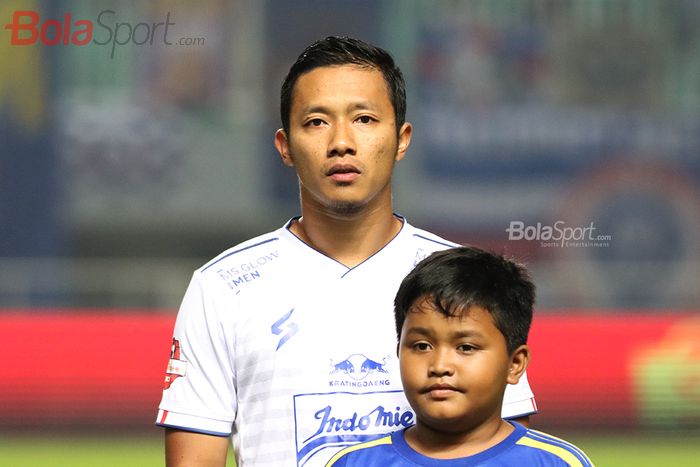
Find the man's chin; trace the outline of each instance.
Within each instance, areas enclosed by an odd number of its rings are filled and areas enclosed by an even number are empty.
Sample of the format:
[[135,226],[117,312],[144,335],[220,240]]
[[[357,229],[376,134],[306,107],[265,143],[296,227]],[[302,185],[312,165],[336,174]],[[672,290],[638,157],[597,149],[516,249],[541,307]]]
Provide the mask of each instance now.
[[361,212],[366,205],[366,203],[363,203],[351,201],[335,201],[328,204],[327,207],[330,212],[338,216],[350,216],[355,215]]

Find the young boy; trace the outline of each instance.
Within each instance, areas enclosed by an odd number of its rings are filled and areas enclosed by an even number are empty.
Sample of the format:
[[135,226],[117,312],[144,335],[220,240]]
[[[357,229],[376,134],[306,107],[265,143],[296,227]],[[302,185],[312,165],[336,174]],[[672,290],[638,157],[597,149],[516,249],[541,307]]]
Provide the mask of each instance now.
[[459,247],[434,253],[424,260],[403,280],[394,301],[401,377],[405,394],[416,415],[415,425],[374,440],[348,447],[329,460],[328,466],[441,466],[583,466],[593,466],[582,450],[565,441],[501,418],[501,406],[506,385],[517,383],[527,367],[531,355],[526,342],[532,318],[535,288],[523,266],[477,248]]

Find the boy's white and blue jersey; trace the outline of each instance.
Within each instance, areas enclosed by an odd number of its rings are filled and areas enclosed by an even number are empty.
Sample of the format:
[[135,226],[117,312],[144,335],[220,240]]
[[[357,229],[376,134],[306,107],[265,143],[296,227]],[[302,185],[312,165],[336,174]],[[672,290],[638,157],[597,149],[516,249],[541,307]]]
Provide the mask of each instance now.
[[511,422],[515,429],[507,438],[498,444],[480,453],[467,457],[452,459],[438,459],[427,457],[415,451],[406,443],[403,429],[375,440],[349,447],[338,453],[328,462],[327,467],[408,467],[414,466],[429,467],[504,467],[512,466],[545,467],[585,467],[593,465],[583,451],[568,442],[544,433],[528,429],[517,423]]
[[[236,246],[196,271],[185,295],[176,322],[170,362],[157,421],[158,425],[223,436],[231,435],[238,466],[322,466],[341,448],[414,424],[414,416],[402,392],[396,348],[393,300],[401,280],[420,260],[435,251],[457,245],[414,227],[405,222],[400,232],[385,248],[351,269],[313,249],[290,232],[289,225]],[[525,377],[520,385],[507,387],[503,411],[505,418],[536,413],[533,395]]]

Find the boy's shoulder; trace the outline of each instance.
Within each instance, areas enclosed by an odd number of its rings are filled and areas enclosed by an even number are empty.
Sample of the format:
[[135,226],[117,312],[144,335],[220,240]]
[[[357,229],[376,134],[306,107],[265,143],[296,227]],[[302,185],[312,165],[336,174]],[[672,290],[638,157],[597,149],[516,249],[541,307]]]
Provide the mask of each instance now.
[[582,450],[570,442],[543,432],[532,429],[524,429],[515,443],[517,446],[526,448],[520,450],[522,454],[534,459],[538,459],[543,460],[548,458],[552,460],[551,465],[563,465],[584,467],[593,466],[592,462]]
[[409,459],[417,465],[427,463],[449,467],[465,465],[538,465],[556,467],[593,467],[593,464],[583,451],[571,443],[543,432],[526,428],[518,423],[511,422],[515,429],[507,438],[495,446],[467,458],[438,460],[427,458],[412,449],[406,442],[403,435],[406,430],[401,430],[374,440],[350,446],[338,452],[328,463],[326,467],[336,467],[373,466],[384,467],[391,466],[393,460]]
[[389,434],[373,440],[349,446],[336,453],[327,463],[325,467],[339,467],[359,465],[380,465],[384,464],[387,458],[393,454],[391,448],[393,438],[396,434]]

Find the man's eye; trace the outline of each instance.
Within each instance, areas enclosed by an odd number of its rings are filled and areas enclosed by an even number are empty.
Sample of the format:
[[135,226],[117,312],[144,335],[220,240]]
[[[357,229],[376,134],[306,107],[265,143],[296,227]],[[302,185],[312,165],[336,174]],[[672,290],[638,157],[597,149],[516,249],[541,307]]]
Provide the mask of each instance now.
[[369,116],[365,115],[361,116],[357,119],[360,123],[367,124],[372,122],[373,120],[373,118]]
[[307,123],[308,126],[316,126],[316,127],[320,126],[324,123],[323,120],[316,118],[314,119],[312,119],[309,121]]

